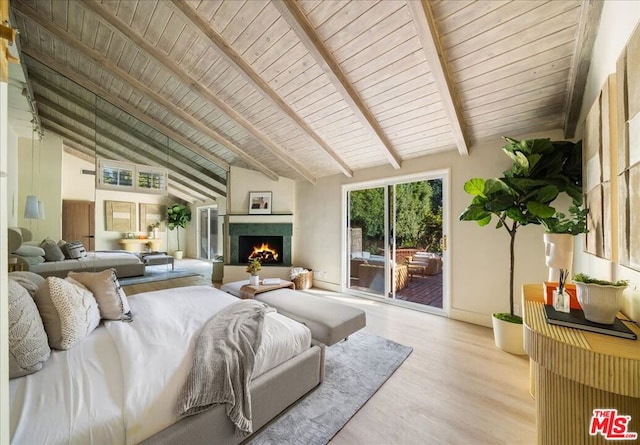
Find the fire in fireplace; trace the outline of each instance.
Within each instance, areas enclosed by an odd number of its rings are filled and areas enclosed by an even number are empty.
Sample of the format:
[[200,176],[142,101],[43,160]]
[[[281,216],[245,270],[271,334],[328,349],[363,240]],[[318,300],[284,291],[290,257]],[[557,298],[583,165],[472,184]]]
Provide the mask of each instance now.
[[239,236],[239,259],[241,263],[248,262],[253,259],[257,259],[263,264],[282,264],[283,236]]

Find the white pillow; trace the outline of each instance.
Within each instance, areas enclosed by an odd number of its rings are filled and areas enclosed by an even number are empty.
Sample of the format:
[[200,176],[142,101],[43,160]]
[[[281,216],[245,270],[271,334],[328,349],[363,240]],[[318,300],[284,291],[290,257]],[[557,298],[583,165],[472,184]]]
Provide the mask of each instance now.
[[14,280],[28,291],[31,297],[33,297],[38,288],[44,283],[45,279],[40,275],[32,272],[26,271],[16,271],[9,273],[9,278]]
[[26,244],[22,244],[16,251],[12,252],[16,255],[24,257],[33,257],[38,256],[45,257],[45,252],[43,248],[39,246],[30,245]]
[[90,291],[71,280],[54,277],[48,277],[45,282],[37,291],[35,295],[35,301],[43,321],[45,330],[49,339],[49,344],[52,348],[64,350],[69,349],[92,332],[98,325],[100,321],[100,313],[95,299]]
[[104,319],[129,321],[133,320],[126,295],[124,291],[121,287],[114,269],[108,269],[100,272],[77,272],[69,271],[68,277],[78,281],[88,288],[93,294],[99,306],[101,317]]
[[35,303],[25,288],[10,278],[8,282],[8,315],[9,359],[9,378],[16,378],[41,370],[44,362],[49,358],[50,352],[46,333]]

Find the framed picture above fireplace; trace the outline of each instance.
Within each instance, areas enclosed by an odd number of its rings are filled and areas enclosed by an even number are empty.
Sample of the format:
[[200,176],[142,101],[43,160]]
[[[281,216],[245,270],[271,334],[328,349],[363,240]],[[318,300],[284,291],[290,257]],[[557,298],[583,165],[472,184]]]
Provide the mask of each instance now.
[[249,214],[272,214],[272,192],[249,192]]

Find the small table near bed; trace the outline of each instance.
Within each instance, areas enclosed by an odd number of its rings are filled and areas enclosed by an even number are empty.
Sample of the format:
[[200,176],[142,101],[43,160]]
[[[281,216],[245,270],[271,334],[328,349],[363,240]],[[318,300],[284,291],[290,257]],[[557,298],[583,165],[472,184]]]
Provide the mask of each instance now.
[[280,282],[276,284],[262,284],[256,285],[246,284],[241,287],[239,291],[239,298],[244,299],[254,299],[256,295],[261,293],[266,292],[277,289],[285,288],[289,288],[295,290],[295,284],[292,282],[284,280],[280,280]]

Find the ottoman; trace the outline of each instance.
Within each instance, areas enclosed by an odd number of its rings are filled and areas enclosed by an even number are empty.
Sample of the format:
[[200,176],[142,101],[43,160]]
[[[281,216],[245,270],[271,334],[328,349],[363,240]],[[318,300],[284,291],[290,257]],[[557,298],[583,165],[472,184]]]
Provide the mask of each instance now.
[[[313,295],[303,292],[285,288],[257,294],[254,298],[274,308],[281,314],[305,325],[310,329],[313,339],[330,346],[346,338],[355,332],[366,326],[366,314],[363,310],[339,303],[330,301],[326,298]],[[239,296],[239,288],[248,282],[229,283],[222,286],[220,290]]]
[[145,266],[164,265],[170,264],[174,271],[174,257],[169,255],[163,254],[152,254],[150,255],[144,255],[143,260]]

